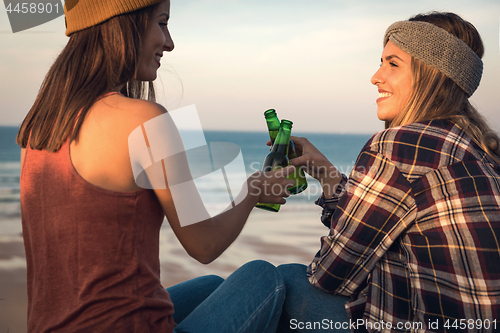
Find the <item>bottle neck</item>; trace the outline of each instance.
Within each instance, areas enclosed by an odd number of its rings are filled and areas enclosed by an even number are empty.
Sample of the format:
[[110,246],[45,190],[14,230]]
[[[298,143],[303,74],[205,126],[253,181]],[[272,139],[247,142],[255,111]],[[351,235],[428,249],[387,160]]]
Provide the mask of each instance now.
[[288,145],[290,140],[291,130],[290,128],[285,127],[281,127],[279,130],[278,134],[272,148],[272,152],[278,153],[282,153],[286,155],[288,154]]
[[279,144],[275,143],[271,151],[273,153],[277,153],[282,154],[286,156],[288,155],[288,145],[286,144]]
[[276,117],[278,116],[274,116],[274,117],[267,119],[266,120],[270,138],[272,143],[273,144],[274,144],[280,128],[280,123],[278,118]]

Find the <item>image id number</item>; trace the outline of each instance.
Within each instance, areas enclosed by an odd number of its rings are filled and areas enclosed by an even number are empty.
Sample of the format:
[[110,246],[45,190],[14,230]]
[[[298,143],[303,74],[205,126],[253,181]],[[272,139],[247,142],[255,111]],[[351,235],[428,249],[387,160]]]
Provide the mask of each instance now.
[[492,320],[486,319],[485,320],[479,319],[476,320],[472,319],[462,319],[458,320],[458,319],[453,320],[447,319],[444,324],[444,328],[451,329],[451,328],[464,330],[467,329],[472,330],[470,329],[475,329],[479,330],[484,329],[488,330],[488,329],[492,328],[496,331],[497,325],[497,319]]
[[54,5],[50,3],[17,3],[12,9],[12,3],[7,3],[6,10],[9,14],[13,13],[24,14],[47,13],[49,14],[53,12],[57,13],[61,10],[59,7],[59,2]]

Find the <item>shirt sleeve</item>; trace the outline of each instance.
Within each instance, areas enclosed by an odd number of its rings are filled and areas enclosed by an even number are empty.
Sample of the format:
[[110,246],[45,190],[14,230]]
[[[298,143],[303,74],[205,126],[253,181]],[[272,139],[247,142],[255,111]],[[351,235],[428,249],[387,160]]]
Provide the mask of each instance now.
[[345,189],[348,179],[346,175],[342,173],[342,179],[337,187],[335,192],[332,198],[328,199],[325,198],[324,193],[320,198],[315,201],[315,204],[323,208],[321,219],[321,221],[326,227],[331,228],[331,219],[334,212],[341,197],[345,191]]
[[[321,238],[321,248],[308,268],[308,276],[311,283],[322,290],[348,296],[359,292],[359,288],[365,285],[368,276],[377,263],[403,231],[407,229],[409,222],[405,218],[415,205],[409,182],[393,163],[380,153],[364,149],[360,154],[355,166],[346,184],[344,194],[337,199],[336,210],[325,213],[331,224],[329,235]],[[323,206],[328,211],[327,202]]]

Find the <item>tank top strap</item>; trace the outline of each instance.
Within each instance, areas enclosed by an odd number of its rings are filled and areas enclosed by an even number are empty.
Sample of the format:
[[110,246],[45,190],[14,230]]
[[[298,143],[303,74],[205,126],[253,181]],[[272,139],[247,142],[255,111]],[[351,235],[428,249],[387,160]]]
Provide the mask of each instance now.
[[104,94],[97,98],[96,102],[104,98],[112,95],[116,95],[116,94],[124,96],[123,95],[121,92],[115,91],[110,91],[112,92],[108,92]]

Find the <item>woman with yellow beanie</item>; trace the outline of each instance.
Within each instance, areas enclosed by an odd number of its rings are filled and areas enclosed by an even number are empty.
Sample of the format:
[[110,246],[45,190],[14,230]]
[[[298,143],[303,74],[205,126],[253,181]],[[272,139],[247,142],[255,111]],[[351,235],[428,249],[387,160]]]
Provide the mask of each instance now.
[[[159,233],[165,215],[174,232],[188,253],[203,264],[213,261],[232,243],[242,229],[250,212],[257,202],[284,203],[287,192],[282,189],[294,182],[284,178],[294,167],[286,168],[284,173],[254,173],[245,184],[248,189],[239,196],[232,208],[217,216],[184,227],[180,222],[168,184],[172,180],[165,171],[167,188],[155,190],[138,187],[129,154],[129,135],[151,119],[168,114],[162,106],[155,103],[152,81],[156,79],[161,57],[175,48],[167,27],[171,2],[158,0],[67,0],[65,4],[67,44],[49,71],[34,103],[19,131],[17,141],[21,148],[21,210],[27,263],[28,301],[28,332],[183,332],[271,332],[275,330],[284,299],[284,284],[275,267],[261,260],[243,265],[226,280],[213,276],[203,277],[174,286],[167,291],[160,284]],[[193,211],[202,210],[193,198],[185,198]],[[166,134],[175,140],[180,137],[173,127]]]

